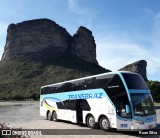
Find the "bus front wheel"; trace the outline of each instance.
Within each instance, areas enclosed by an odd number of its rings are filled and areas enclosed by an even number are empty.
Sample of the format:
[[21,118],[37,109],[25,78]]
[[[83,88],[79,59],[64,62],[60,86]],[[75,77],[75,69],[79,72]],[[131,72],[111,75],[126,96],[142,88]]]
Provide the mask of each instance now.
[[107,117],[103,116],[104,117],[101,117],[99,124],[100,128],[105,131],[108,131],[110,128],[110,123]]
[[97,123],[95,121],[94,117],[91,115],[90,114],[87,118],[87,126],[91,128],[96,128],[97,127]]

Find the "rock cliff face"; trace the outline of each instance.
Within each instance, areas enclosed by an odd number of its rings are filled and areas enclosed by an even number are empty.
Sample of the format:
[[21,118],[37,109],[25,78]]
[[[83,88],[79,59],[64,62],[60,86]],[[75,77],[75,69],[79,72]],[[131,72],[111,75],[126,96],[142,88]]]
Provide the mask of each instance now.
[[47,51],[54,55],[55,53],[62,54],[65,52],[69,52],[76,55],[84,60],[88,61],[89,62],[98,64],[97,60],[96,59],[96,47],[93,36],[92,37],[92,32],[87,29],[83,27],[80,27],[77,32],[73,37],[66,31],[66,29],[60,26],[53,21],[48,19],[37,19],[35,20],[31,20],[16,24],[10,24],[7,31],[7,37],[3,55],[1,60],[8,60],[17,58],[19,59],[24,58],[22,59],[35,58],[42,58],[45,53],[47,54]]
[[123,71],[129,71],[133,72],[138,73],[143,77],[143,79],[147,81],[148,80],[147,77],[147,70],[146,72],[147,62],[145,60],[142,60],[135,62],[124,67],[118,70]]
[[9,25],[7,32],[7,36],[6,43],[4,51],[2,58],[2,60],[8,59],[19,58],[25,57],[27,54],[32,54],[32,58],[34,55],[33,53],[36,53],[41,54],[44,50],[49,49],[51,49],[56,52],[63,52],[67,50],[69,46],[71,39],[71,37],[69,33],[63,28],[58,25],[53,21],[46,19],[36,19],[38,20],[25,21],[21,23]]
[[92,32],[86,28],[81,26],[78,30],[76,34],[74,35],[73,36],[71,48],[72,53],[74,53],[79,57],[83,59],[88,61],[89,62],[96,63],[96,64],[98,63],[96,59],[96,46],[94,38],[92,35]]

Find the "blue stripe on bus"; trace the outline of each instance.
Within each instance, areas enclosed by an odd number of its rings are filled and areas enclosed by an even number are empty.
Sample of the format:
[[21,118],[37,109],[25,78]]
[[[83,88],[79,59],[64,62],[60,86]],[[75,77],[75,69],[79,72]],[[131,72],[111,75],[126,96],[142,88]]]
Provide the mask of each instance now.
[[44,101],[49,99],[50,100],[56,102],[60,102],[64,105],[63,101],[60,100],[60,99],[53,97],[46,97],[42,100]]

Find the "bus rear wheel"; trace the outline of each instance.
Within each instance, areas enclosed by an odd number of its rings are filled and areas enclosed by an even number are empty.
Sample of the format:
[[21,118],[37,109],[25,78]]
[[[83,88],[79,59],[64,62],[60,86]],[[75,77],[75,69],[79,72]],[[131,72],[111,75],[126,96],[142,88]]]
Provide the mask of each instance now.
[[54,122],[57,122],[57,113],[54,111],[52,114],[52,118]]
[[102,130],[107,131],[110,129],[110,123],[107,117],[103,116],[103,118],[102,116],[99,122],[99,125]]
[[47,115],[47,119],[50,121],[52,121],[52,115],[50,111],[49,111]]
[[96,128],[97,127],[97,123],[95,121],[94,117],[91,115],[90,114],[87,118],[87,126],[91,128]]

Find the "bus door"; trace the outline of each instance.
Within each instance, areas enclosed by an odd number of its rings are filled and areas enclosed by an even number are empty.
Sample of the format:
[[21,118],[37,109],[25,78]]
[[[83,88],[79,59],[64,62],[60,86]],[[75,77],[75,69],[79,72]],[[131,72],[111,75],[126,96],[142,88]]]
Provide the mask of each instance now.
[[121,95],[123,96],[118,96],[116,99],[116,106],[117,122],[117,129],[122,130],[128,130],[126,129],[130,130],[131,128],[131,115],[130,108],[127,95]]
[[82,107],[82,99],[77,99],[76,102],[76,115],[77,123],[82,122],[83,122],[83,118]]
[[70,100],[70,121],[76,123],[84,121],[81,119],[83,119],[82,116],[82,112],[81,103],[82,105],[81,99],[77,99],[73,100]]

